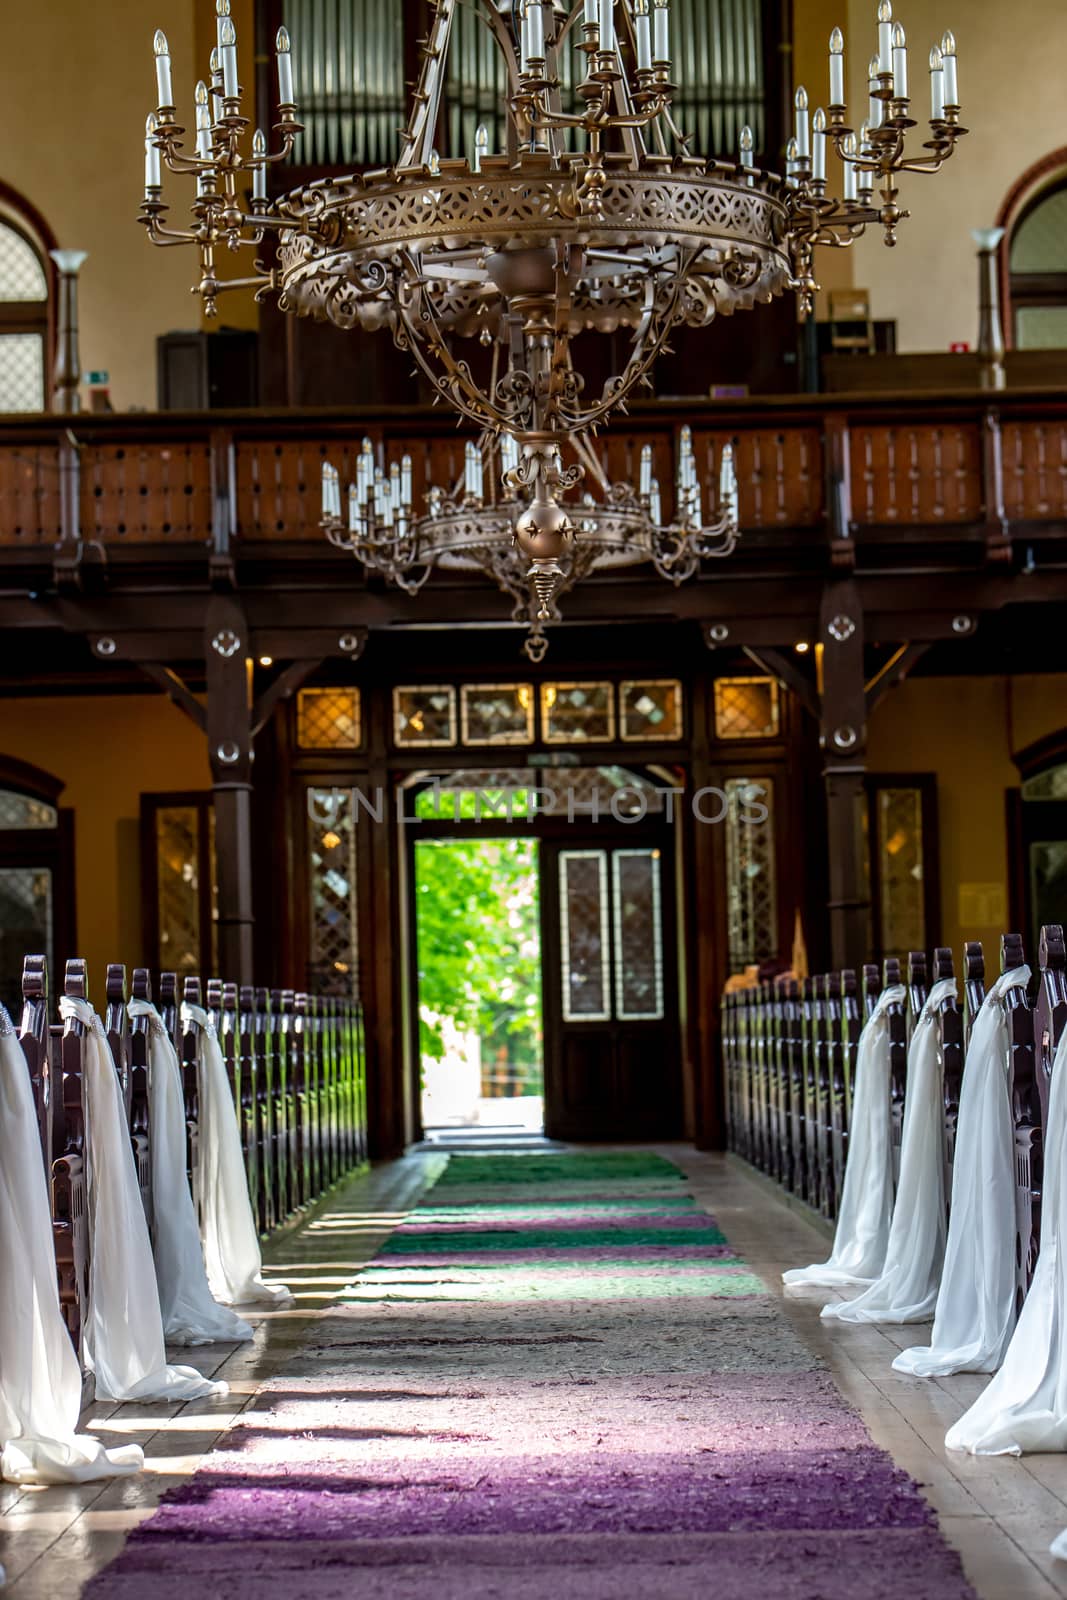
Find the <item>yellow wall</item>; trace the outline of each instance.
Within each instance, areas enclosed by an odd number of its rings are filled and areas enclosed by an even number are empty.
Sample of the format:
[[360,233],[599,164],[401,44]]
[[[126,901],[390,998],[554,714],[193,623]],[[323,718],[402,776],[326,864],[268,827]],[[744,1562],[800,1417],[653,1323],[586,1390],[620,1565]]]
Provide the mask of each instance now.
[[[154,408],[156,401],[156,339],[159,334],[200,326],[200,313],[188,289],[196,275],[196,253],[189,248],[157,249],[149,245],[136,218],[143,191],[144,120],[156,101],[152,43],[155,27],[163,27],[172,48],[175,95],[191,120],[196,77],[206,76],[215,6],[207,0],[63,0],[36,0],[4,8],[4,47],[0,55],[0,95],[7,133],[0,156],[0,178],[31,201],[47,220],[62,247],[89,251],[80,278],[81,369],[109,371],[115,409]],[[252,0],[236,0],[234,14],[243,48],[242,77],[251,84],[253,63]],[[173,221],[186,222],[191,180],[171,178],[164,192],[174,201]],[[222,320],[248,325],[249,310],[238,306],[238,294],[223,303]]]
[[[1019,785],[1019,774],[1011,755],[1067,724],[1067,675],[911,679],[887,695],[877,708],[870,724],[868,764],[871,772],[934,772],[938,787],[943,942],[960,955],[966,939],[982,939],[988,953],[996,951],[1009,914],[1005,791]],[[968,918],[960,897],[969,897],[972,906],[983,903],[995,920],[983,924]]]
[[59,803],[75,810],[77,951],[56,952],[57,962],[77,953],[87,959],[94,1000],[99,999],[106,963],[122,960],[129,970],[145,961],[142,939],[139,826],[141,792],[208,789],[211,782],[204,737],[185,716],[162,695],[6,699],[0,703],[0,754],[33,763],[66,781]]

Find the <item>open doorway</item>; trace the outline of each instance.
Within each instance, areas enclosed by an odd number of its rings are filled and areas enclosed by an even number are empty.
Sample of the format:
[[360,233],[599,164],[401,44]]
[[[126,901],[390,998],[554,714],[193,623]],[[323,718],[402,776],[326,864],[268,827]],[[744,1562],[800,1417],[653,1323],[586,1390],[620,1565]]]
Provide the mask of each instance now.
[[495,1136],[540,1135],[544,1114],[539,841],[532,837],[422,837],[413,845],[418,1033],[423,1126],[427,1134],[465,1129]]

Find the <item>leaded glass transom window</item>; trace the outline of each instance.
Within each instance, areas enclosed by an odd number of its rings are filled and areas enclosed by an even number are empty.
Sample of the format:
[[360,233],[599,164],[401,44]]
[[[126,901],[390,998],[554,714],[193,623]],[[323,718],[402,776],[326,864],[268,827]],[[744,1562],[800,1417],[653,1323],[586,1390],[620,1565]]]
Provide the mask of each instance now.
[[398,687],[393,690],[394,740],[398,746],[413,748],[443,747],[455,745],[457,741],[456,716],[456,693],[454,687],[437,685],[422,687]]
[[727,805],[725,823],[728,947],[732,973],[778,955],[778,922],[773,790],[770,785],[739,778],[726,780],[725,789]]
[[608,856],[603,850],[562,851],[559,859],[562,978],[562,1005],[564,1021],[607,1021],[611,1016]]
[[1024,781],[1022,785],[1022,798],[1027,801],[1067,800],[1067,764],[1050,768]]
[[297,741],[300,748],[321,750],[358,749],[361,742],[361,710],[359,689],[354,688],[313,688],[299,691],[297,699]]
[[778,685],[774,679],[758,677],[718,678],[714,685],[715,736],[720,740],[765,739],[778,737],[780,723]]
[[162,968],[180,973],[203,974],[206,966],[217,967],[217,890],[214,843],[215,817],[210,795],[192,796],[185,803],[159,803],[154,810],[158,960]]
[[681,683],[676,680],[624,681],[620,687],[621,736],[624,741],[665,741],[681,739],[683,734],[683,704]]
[[53,875],[50,869],[28,866],[0,867],[0,1002],[6,1005],[13,1018],[18,1018],[23,962],[26,954],[42,953],[51,965],[54,959],[54,910]]
[[542,684],[541,696],[542,734],[545,742],[551,744],[567,744],[587,742],[610,742],[615,736],[615,723],[613,685],[609,682],[591,682],[585,683],[562,682]]
[[0,829],[50,829],[58,826],[58,813],[52,805],[33,797],[9,790],[0,790]]
[[40,255],[25,235],[10,224],[0,221],[0,412],[41,411],[45,402],[45,341],[47,328],[48,278]]
[[356,821],[354,793],[347,788],[309,788],[307,792],[308,828],[308,868],[310,940],[308,986],[315,993],[355,997],[358,992],[358,937],[356,883]]
[[532,742],[534,731],[534,693],[531,683],[488,685],[464,685],[461,690],[461,737],[464,745],[497,744],[527,744]]

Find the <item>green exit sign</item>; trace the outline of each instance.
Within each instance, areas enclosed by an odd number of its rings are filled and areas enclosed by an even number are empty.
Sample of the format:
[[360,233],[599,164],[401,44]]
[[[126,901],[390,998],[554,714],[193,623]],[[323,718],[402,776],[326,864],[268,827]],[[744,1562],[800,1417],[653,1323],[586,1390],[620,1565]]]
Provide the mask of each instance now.
[[90,371],[84,375],[83,381],[86,385],[99,387],[109,384],[109,373],[106,371]]

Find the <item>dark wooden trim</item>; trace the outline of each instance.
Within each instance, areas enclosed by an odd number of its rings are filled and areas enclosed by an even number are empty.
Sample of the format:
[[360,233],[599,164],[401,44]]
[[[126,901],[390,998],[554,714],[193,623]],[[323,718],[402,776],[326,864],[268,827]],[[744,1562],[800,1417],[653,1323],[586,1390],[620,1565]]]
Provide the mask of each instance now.
[[0,788],[9,789],[44,801],[55,806],[66,785],[64,780],[45,770],[18,758],[0,753]]
[[1012,755],[1012,760],[1024,781],[1051,767],[1067,762],[1067,725],[1055,731],[1045,735]]

